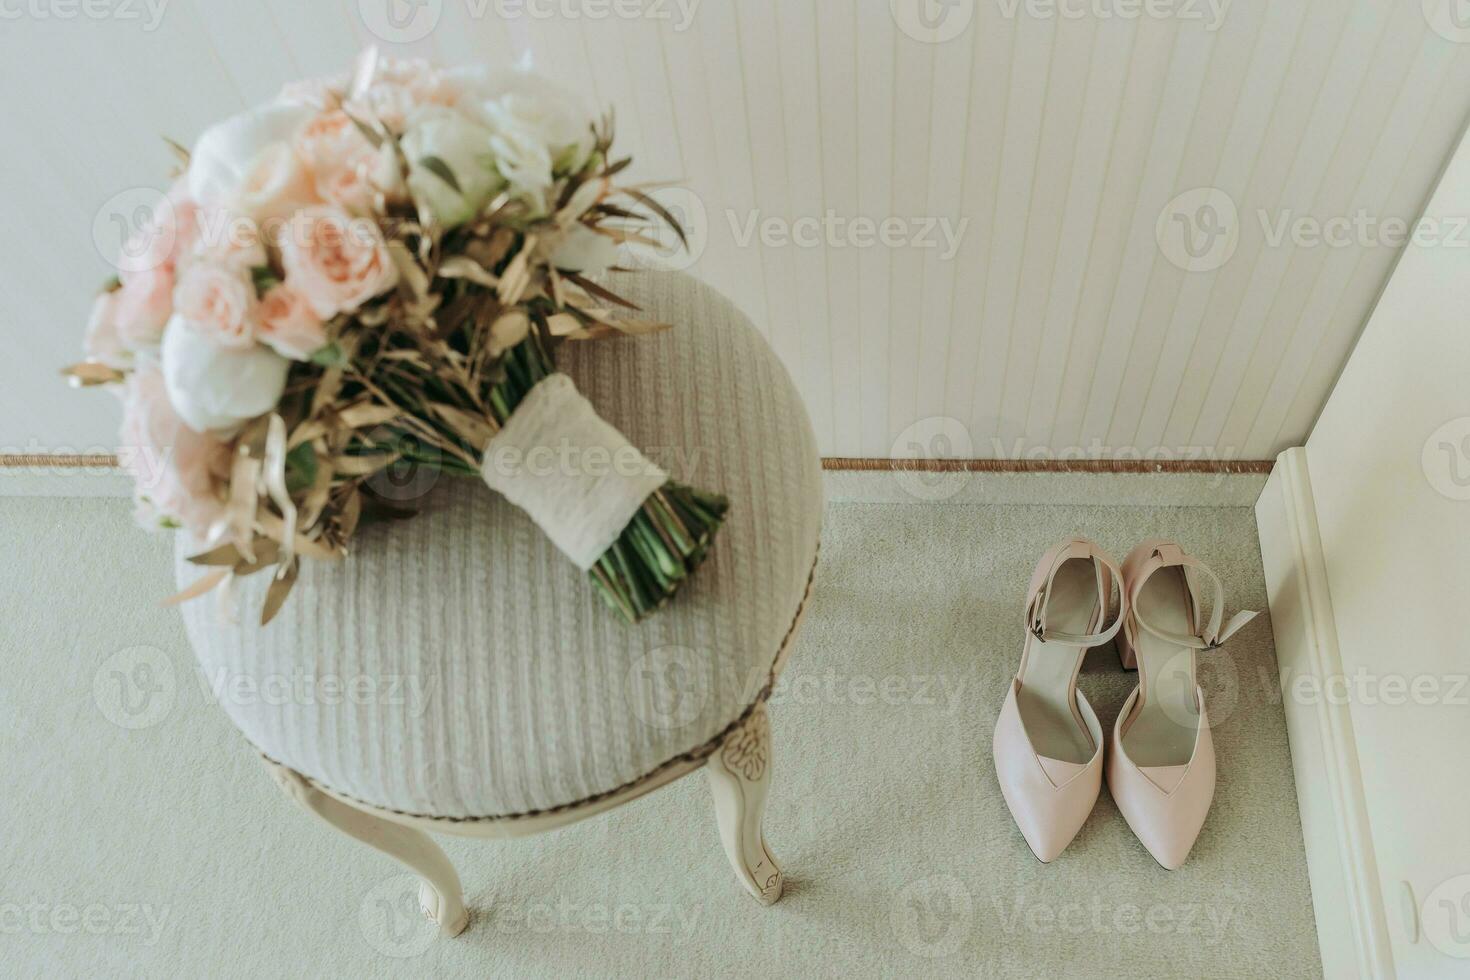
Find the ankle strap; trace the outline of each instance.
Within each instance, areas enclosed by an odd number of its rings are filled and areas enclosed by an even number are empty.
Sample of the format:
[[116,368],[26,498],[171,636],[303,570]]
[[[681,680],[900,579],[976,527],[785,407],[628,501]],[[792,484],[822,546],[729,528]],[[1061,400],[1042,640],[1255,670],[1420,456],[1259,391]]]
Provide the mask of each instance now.
[[[1039,641],[1084,647],[1101,645],[1114,637],[1121,626],[1127,603],[1122,574],[1116,563],[1091,541],[1077,537],[1053,551],[1052,563],[1043,582],[1036,587],[1029,598],[1026,616],[1026,627]],[[1065,562],[1074,559],[1092,559],[1107,570],[1109,577],[1102,589],[1100,601],[1105,616],[1111,603],[1111,594],[1114,583],[1119,586],[1120,604],[1109,625],[1100,632],[1083,635],[1067,633],[1048,629],[1046,625],[1046,607],[1056,574]]]
[[[1157,545],[1134,576],[1128,600],[1134,618],[1143,629],[1157,637],[1173,644],[1199,650],[1219,649],[1226,641],[1257,615],[1257,611],[1239,611],[1222,625],[1224,606],[1224,590],[1220,579],[1208,566],[1186,553],[1175,543]],[[1137,598],[1148,579],[1157,571],[1166,567],[1183,567],[1194,615],[1198,619],[1197,573],[1202,572],[1210,581],[1213,591],[1210,620],[1197,635],[1184,634],[1158,628],[1151,624],[1138,613]]]

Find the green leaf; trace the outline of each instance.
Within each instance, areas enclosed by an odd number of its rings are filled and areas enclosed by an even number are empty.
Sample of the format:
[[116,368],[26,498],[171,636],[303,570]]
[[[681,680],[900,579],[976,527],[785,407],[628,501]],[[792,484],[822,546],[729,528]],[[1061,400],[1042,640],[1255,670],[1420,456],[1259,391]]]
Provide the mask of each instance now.
[[285,460],[285,468],[286,486],[288,493],[294,494],[310,486],[315,482],[317,471],[317,462],[315,452],[310,443],[302,443],[288,453]]
[[282,281],[269,266],[256,266],[251,268],[252,281],[258,297],[262,297]]
[[442,180],[457,193],[463,196],[463,191],[459,182],[451,169],[446,162],[437,156],[430,155],[422,158],[418,161],[419,165],[434,174]]
[[335,367],[347,364],[345,352],[337,342],[332,342],[315,351],[310,357],[311,363],[324,367]]

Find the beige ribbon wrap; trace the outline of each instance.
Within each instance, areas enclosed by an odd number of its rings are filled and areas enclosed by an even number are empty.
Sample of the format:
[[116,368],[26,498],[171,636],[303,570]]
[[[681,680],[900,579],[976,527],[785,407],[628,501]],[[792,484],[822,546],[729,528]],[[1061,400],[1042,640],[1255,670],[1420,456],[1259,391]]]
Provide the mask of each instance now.
[[619,432],[600,417],[567,375],[555,372],[535,385],[487,446],[480,467],[485,483],[528,514],[551,541],[583,571],[590,570],[622,533],[647,498],[669,480],[666,472],[649,460]]

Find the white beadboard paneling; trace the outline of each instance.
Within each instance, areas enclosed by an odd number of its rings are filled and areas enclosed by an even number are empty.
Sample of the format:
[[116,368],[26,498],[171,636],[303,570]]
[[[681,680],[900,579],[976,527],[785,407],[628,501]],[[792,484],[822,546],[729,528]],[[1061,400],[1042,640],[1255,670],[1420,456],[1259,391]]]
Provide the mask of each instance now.
[[[892,212],[890,191],[894,156],[894,120],[898,105],[895,91],[894,66],[897,32],[889,13],[881,3],[856,4],[858,83],[856,87],[858,144],[856,162],[859,181],[858,216],[879,218]],[[859,330],[862,355],[857,382],[860,394],[862,455],[882,458],[891,455],[888,403],[891,331],[889,258],[879,247],[862,248],[856,287],[859,299]]]
[[[1001,16],[1000,8],[982,4],[970,30],[975,31],[966,140],[960,186],[960,216],[970,219],[958,254],[951,306],[951,332],[947,346],[948,362],[944,380],[945,416],[968,421],[973,407],[982,336],[982,313],[986,295],[1002,156],[1006,135],[1009,80],[1017,45],[1017,20]],[[975,452],[983,453],[984,432],[971,432]],[[951,44],[966,43],[957,38]]]
[[[817,21],[816,75],[820,91],[819,118],[822,165],[821,180],[824,209],[850,216],[859,214],[857,151],[858,124],[856,12],[851,8],[825,12],[820,7],[822,0],[807,0]],[[858,456],[862,454],[860,385],[855,381],[861,373],[861,344],[858,282],[859,253],[852,248],[830,250],[825,256],[827,269],[828,333],[832,348],[830,369],[834,419],[834,438],[830,452],[837,455]]]
[[[1217,55],[1247,60],[1244,83],[1230,111],[1226,137],[1211,174],[1202,184],[1218,188],[1232,199],[1240,199],[1260,151],[1291,60],[1291,53],[1302,31],[1306,9],[1304,4],[1272,4],[1265,9],[1259,32],[1247,48],[1243,43],[1220,48]],[[1162,333],[1139,422],[1138,439],[1142,445],[1159,445],[1171,411],[1179,392],[1184,369],[1193,350],[1218,270],[1194,272],[1184,278]]]
[[1082,289],[1093,250],[1105,179],[1109,168],[1120,97],[1127,75],[1133,37],[1131,29],[1118,22],[1100,22],[1093,37],[1084,89],[1086,96],[1081,111],[1069,173],[1057,255],[1047,293],[1046,313],[1042,323],[1036,363],[1029,389],[1029,400],[1022,439],[1028,445],[1047,446],[1061,400],[1062,385],[1071,357],[1082,345],[1074,341]]
[[[635,155],[634,178],[684,183],[703,250],[690,269],[731,295],[770,339],[805,395],[825,453],[887,457],[914,423],[940,416],[967,430],[973,455],[1179,455],[1264,458],[1304,438],[1399,251],[1381,240],[1337,247],[1270,244],[1261,224],[1290,216],[1412,220],[1470,113],[1470,46],[1435,34],[1417,0],[1236,0],[1213,25],[1207,4],[1162,5],[1163,16],[1114,0],[1067,8],[978,0],[951,9],[967,26],[938,45],[913,35],[914,0],[719,0],[600,8],[593,4],[440,0],[432,29],[413,38],[383,37],[360,14],[378,0],[267,1],[171,0],[154,30],[116,17],[7,19],[0,35],[0,85],[7,94],[7,137],[0,149],[13,229],[0,275],[0,325],[17,352],[0,366],[0,446],[11,452],[107,448],[117,424],[111,399],[67,393],[54,370],[75,357],[90,298],[109,265],[92,241],[93,217],[121,189],[164,186],[170,158],[159,135],[190,142],[207,122],[267,97],[290,78],[341,70],[370,41],[394,55],[510,63],[524,56],[601,109],[616,108],[621,150]],[[1239,243],[1224,264],[1187,272],[1156,243],[1159,214],[1179,194],[1214,187],[1235,206]],[[852,220],[898,219],[927,240],[896,246],[853,244]],[[789,239],[797,222],[818,222],[835,240],[807,248]],[[948,258],[938,223],[964,232]]]
[[1012,321],[1025,327],[1012,330],[1001,387],[1000,412],[1001,423],[992,454],[1000,455],[1013,453],[1025,430],[1047,316],[1046,311],[1055,281],[1070,176],[1076,164],[1075,150],[1081,127],[1080,115],[1086,100],[1091,52],[1097,44],[1097,18],[1059,23],[1049,69],[1033,189],[1026,216],[1025,246]]
[[971,409],[967,419],[973,433],[1002,437],[1006,426],[1000,412],[1022,264],[1030,237],[1030,208],[1034,189],[1049,74],[1057,28],[1056,19],[1021,18],[1015,34],[999,170],[993,219],[990,229],[976,228],[976,233],[990,235],[989,260],[985,270],[985,289],[979,317],[980,347],[971,393]]

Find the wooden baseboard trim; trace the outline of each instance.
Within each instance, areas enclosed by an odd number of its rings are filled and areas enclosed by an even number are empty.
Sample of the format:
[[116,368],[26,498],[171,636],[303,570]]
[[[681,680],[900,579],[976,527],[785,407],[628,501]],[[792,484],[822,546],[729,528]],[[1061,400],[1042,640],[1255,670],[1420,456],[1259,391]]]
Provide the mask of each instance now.
[[897,471],[1018,473],[1022,472],[1139,474],[1152,473],[1262,474],[1269,474],[1274,464],[1273,460],[1211,460],[1055,459],[1036,460],[1022,459],[902,459],[829,457],[823,459],[823,468],[832,471]]
[[[1272,460],[1134,460],[1130,459],[1038,460],[986,459],[899,459],[828,457],[823,459],[823,468],[832,471],[903,471],[954,472],[1137,473],[1269,474],[1274,464]],[[0,468],[34,468],[39,467],[105,469],[119,467],[118,457],[110,454],[10,454],[0,456]]]
[[120,465],[118,456],[106,454],[10,454],[0,456],[0,468],[35,468],[39,467],[103,469],[116,468]]

